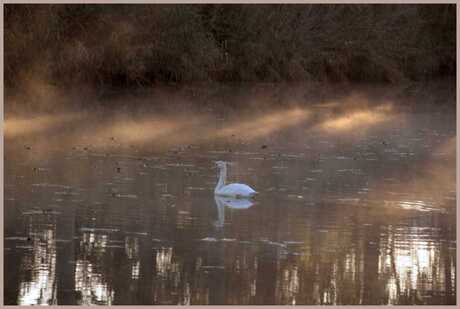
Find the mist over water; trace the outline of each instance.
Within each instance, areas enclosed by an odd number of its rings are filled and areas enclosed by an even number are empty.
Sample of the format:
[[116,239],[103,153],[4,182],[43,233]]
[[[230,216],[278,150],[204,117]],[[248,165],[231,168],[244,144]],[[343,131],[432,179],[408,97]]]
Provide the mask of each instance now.
[[[262,99],[247,110],[170,108],[162,111],[127,112],[122,110],[107,114],[85,110],[65,109],[50,114],[10,113],[5,116],[5,197],[4,204],[5,240],[5,304],[322,304],[454,304],[456,297],[456,270],[455,113],[439,109],[412,111],[401,109],[392,99],[372,101],[356,95],[307,105],[289,104],[282,108],[263,108]],[[246,183],[260,192],[253,204],[238,204],[213,198],[217,179],[216,160],[234,162],[229,168],[230,181]]]

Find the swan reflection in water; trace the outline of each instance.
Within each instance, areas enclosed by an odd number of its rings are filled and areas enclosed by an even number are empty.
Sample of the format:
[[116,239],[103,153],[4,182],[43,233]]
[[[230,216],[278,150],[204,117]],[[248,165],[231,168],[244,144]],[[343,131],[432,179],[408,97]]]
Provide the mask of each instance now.
[[223,299],[225,299],[226,281],[222,279],[225,274],[226,265],[225,261],[228,256],[227,245],[224,228],[225,218],[225,211],[227,207],[239,211],[244,211],[254,205],[254,202],[248,199],[225,197],[214,195],[214,199],[217,207],[217,220],[214,221],[214,231],[207,237],[202,240],[209,240],[203,242],[200,246],[201,256],[200,271],[206,274],[206,281],[204,285],[209,291],[209,295],[207,301],[208,304],[221,304]]
[[215,223],[216,228],[221,228],[224,226],[225,218],[225,208],[227,207],[233,209],[238,209],[240,210],[247,209],[254,205],[254,201],[249,199],[226,197],[215,195],[214,197],[217,209],[218,219]]

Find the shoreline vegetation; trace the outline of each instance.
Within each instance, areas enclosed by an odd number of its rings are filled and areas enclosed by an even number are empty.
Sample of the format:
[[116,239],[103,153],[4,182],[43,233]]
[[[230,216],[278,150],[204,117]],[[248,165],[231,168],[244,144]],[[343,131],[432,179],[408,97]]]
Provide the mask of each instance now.
[[[6,4],[5,9],[5,55],[4,61],[6,112],[27,109],[49,110],[57,107],[59,101],[78,101],[82,107],[93,108],[92,104],[116,106],[119,98],[131,97],[130,106],[136,101],[152,104],[172,102],[174,97],[194,105],[223,103],[238,108],[250,103],[249,94],[261,97],[271,105],[281,107],[291,101],[301,104],[316,102],[360,88],[366,89],[388,87],[405,97],[422,98],[436,104],[455,105],[456,41],[456,13],[454,4],[380,4],[376,5],[302,4],[253,5],[229,4],[162,5],[82,4]],[[441,98],[430,100],[426,94],[441,89]]]

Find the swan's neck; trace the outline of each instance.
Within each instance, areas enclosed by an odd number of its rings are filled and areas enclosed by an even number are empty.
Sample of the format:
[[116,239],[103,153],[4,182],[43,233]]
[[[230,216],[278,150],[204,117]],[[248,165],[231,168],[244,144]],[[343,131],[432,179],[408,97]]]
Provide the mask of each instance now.
[[219,179],[215,189],[215,192],[217,192],[221,187],[225,185],[227,170],[225,166],[221,168],[220,171]]

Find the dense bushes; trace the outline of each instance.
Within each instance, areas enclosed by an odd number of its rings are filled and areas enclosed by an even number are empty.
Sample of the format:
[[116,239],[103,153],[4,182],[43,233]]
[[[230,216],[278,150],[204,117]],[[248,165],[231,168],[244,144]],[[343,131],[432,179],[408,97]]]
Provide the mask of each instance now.
[[11,90],[29,79],[42,79],[63,87],[85,84],[95,87],[115,87],[148,86],[158,83],[185,83],[201,81],[234,82],[263,82],[321,80],[335,81],[398,82],[405,79],[420,80],[455,74],[455,41],[456,13],[454,4],[432,5],[253,5],[120,5],[116,4],[96,5],[42,5],[6,4],[5,9],[5,85]]

